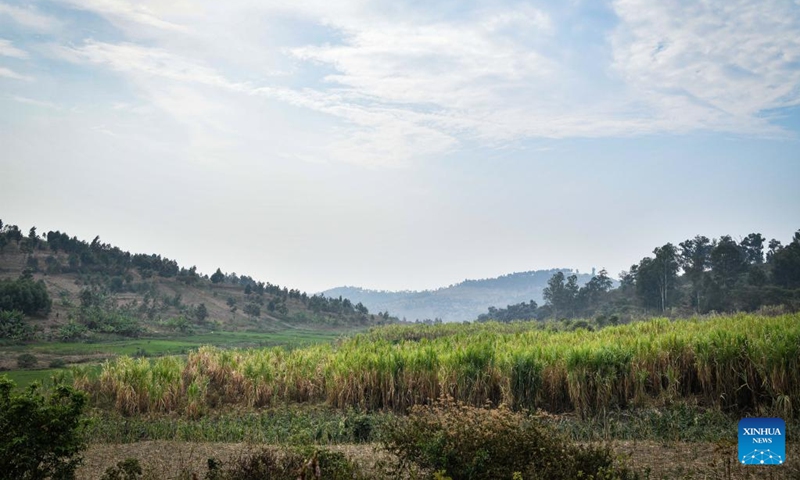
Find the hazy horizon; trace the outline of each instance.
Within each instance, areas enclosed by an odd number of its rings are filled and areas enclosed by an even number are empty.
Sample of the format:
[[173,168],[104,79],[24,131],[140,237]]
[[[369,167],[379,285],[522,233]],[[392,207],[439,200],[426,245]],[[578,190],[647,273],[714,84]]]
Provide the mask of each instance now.
[[604,2],[440,2],[432,4],[385,2],[168,2],[116,0],[0,2],[0,219],[25,229],[60,230],[89,241],[96,236],[129,252],[158,253],[210,275],[216,268],[311,292],[347,285],[380,290],[430,290],[462,281],[548,268],[607,269],[613,278],[666,242],[677,243],[697,235],[743,237],[754,231],[786,243],[800,224],[800,4],[788,0],[703,2],[624,0]]

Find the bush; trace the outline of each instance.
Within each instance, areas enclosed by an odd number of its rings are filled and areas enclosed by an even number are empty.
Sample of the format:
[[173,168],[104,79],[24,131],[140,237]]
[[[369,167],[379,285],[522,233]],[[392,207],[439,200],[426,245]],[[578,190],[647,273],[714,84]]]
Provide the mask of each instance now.
[[17,363],[18,367],[23,369],[27,368],[31,368],[35,367],[38,363],[37,357],[29,353],[18,355],[17,359]]
[[117,463],[116,466],[109,467],[101,478],[101,480],[138,480],[143,474],[142,468],[138,460],[134,458],[128,458]]
[[52,302],[47,292],[46,286],[42,280],[34,281],[30,276],[23,276],[16,280],[0,280],[0,310],[18,310],[28,315],[46,314],[50,312]]
[[442,399],[430,406],[414,406],[407,417],[399,417],[384,427],[382,442],[385,449],[398,458],[397,474],[415,467],[457,480],[506,479],[521,475],[526,479],[572,479],[591,476],[597,479],[629,479],[627,470],[614,467],[612,453],[606,448],[578,447],[530,417],[503,407],[495,409],[473,407],[448,399]]
[[30,340],[34,337],[35,331],[32,325],[25,322],[23,313],[18,310],[14,310],[8,311],[0,310],[0,339],[6,339],[16,342],[20,342]]
[[59,339],[66,342],[79,340],[87,338],[89,331],[86,326],[77,323],[71,320],[68,324],[62,326],[59,330],[57,335]]
[[264,449],[251,455],[242,457],[225,467],[219,462],[212,458],[208,459],[208,472],[205,476],[206,480],[291,480],[300,479],[355,480],[364,478],[350,461],[341,453],[322,449],[316,450],[312,449],[294,450],[282,453],[275,450]]
[[80,452],[86,446],[82,435],[84,424],[81,415],[87,400],[86,395],[64,385],[56,386],[51,395],[45,396],[39,392],[38,384],[34,384],[22,393],[13,393],[14,383],[5,376],[0,376],[0,470],[4,478],[39,480],[44,478],[61,479],[72,479],[76,468],[81,462]]
[[49,363],[49,368],[62,368],[66,366],[66,362],[64,359],[58,358],[54,358],[56,359],[52,359]]

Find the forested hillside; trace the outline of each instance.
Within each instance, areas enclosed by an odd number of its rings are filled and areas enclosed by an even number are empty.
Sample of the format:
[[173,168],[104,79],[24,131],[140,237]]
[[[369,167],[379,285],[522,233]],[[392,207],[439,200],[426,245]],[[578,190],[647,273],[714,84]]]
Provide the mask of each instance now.
[[0,220],[0,342],[21,342],[33,340],[77,341],[111,337],[135,337],[174,333],[182,334],[218,330],[266,331],[300,325],[323,327],[365,326],[390,322],[389,314],[374,315],[362,304],[341,297],[330,298],[257,280],[247,275],[226,274],[220,269],[209,276],[199,273],[195,267],[184,268],[175,261],[156,254],[134,254],[102,242],[98,236],[89,243],[59,231],[50,231],[40,235],[34,226],[25,234],[17,225],[5,225]]
[[577,276],[556,272],[548,281],[543,291],[544,304],[525,302],[499,309],[493,308],[479,316],[479,320],[511,321],[524,319],[573,318],[600,317],[601,322],[651,315],[690,315],[696,313],[754,311],[766,306],[794,312],[800,309],[800,229],[786,246],[774,238],[768,242],[760,233],[752,233],[738,241],[727,235],[714,240],[700,235],[675,245],[668,243],[653,250],[653,256],[645,257],[620,274],[619,287],[615,289],[606,271],[601,271],[582,286]]

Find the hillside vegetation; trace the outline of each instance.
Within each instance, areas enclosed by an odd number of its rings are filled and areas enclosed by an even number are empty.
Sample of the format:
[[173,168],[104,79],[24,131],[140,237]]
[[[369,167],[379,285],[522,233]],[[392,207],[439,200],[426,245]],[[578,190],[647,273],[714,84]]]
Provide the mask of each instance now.
[[28,342],[35,340],[70,342],[108,340],[169,335],[185,335],[222,330],[235,331],[269,332],[304,326],[318,329],[362,327],[390,322],[389,314],[374,315],[363,305],[344,298],[330,298],[256,280],[246,275],[226,274],[219,269],[210,276],[200,274],[195,267],[185,268],[173,260],[154,254],[132,254],[100,241],[99,236],[89,243],[55,230],[39,236],[34,226],[25,236],[16,225],[4,225],[0,220],[0,343]]
[[541,305],[533,300],[498,308],[492,307],[478,317],[479,321],[498,321],[588,318],[592,317],[608,324],[655,315],[676,317],[715,312],[752,312],[764,308],[790,312],[800,310],[800,231],[796,231],[791,242],[784,246],[776,239],[768,241],[760,233],[752,233],[736,242],[730,235],[712,239],[699,235],[675,245],[668,243],[653,250],[653,256],[647,256],[620,274],[620,285],[616,288],[604,269],[583,284],[582,279],[575,275],[566,275],[560,271],[553,273],[542,293],[545,304]]

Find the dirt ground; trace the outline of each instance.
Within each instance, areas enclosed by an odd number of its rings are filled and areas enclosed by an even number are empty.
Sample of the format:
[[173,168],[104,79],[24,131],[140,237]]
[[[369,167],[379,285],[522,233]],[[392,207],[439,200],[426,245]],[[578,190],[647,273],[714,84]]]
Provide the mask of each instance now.
[[[722,447],[709,443],[614,442],[611,447],[629,464],[644,474],[646,468],[650,469],[649,479],[712,480],[733,480],[754,479],[777,480],[800,480],[800,445],[795,444],[787,447],[787,464],[783,466],[744,466],[736,463],[736,445]],[[204,478],[208,458],[213,457],[224,462],[247,454],[262,447],[257,445],[226,443],[203,443],[160,441],[148,441],[129,444],[96,444],[91,446],[84,456],[84,463],[77,472],[77,480],[99,479],[107,468],[129,457],[138,459],[145,471],[145,479],[191,479],[194,472],[197,478]],[[329,449],[340,451],[367,471],[376,471],[376,462],[390,460],[387,454],[377,451],[374,445],[337,445]]]

